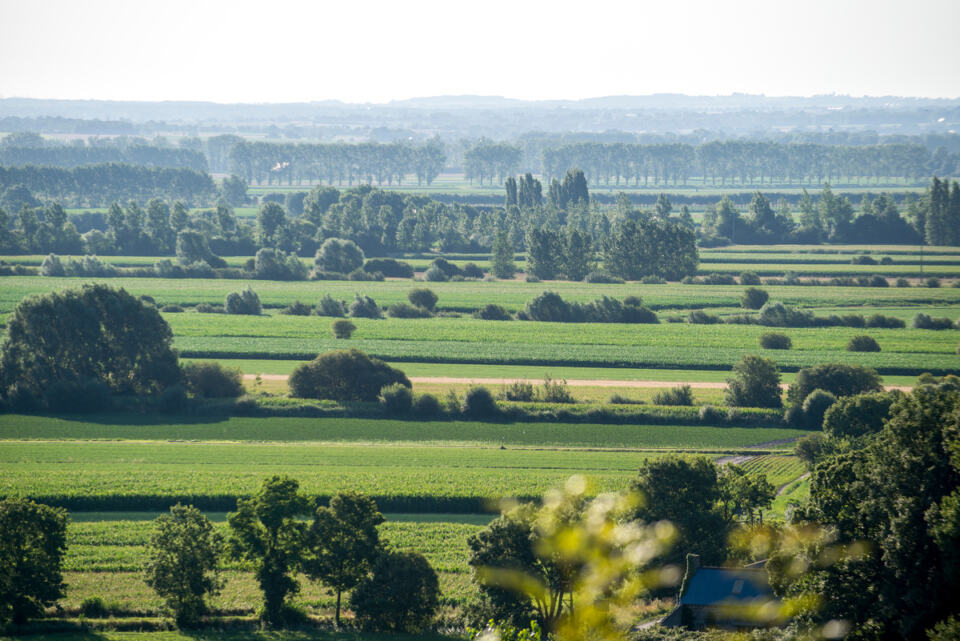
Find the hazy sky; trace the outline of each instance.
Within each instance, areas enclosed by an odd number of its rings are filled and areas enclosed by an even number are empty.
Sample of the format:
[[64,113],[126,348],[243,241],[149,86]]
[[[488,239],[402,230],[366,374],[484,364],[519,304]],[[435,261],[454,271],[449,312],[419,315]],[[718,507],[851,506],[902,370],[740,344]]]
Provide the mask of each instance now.
[[960,0],[700,0],[539,2],[484,0],[471,2],[410,0],[334,2],[159,0],[0,0],[0,95],[52,98],[277,102],[337,99],[353,102],[378,102],[427,95],[474,94],[539,99],[673,92],[695,94],[763,93],[769,95],[808,95],[833,92],[854,95],[960,96]]

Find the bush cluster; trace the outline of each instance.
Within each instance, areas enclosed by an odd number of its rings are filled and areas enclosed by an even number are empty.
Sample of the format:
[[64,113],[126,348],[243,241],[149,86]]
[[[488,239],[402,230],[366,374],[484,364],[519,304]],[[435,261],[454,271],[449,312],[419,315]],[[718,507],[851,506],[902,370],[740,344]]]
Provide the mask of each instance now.
[[571,303],[564,301],[559,294],[547,291],[529,301],[519,318],[544,322],[583,322],[606,323],[659,323],[656,314],[651,310],[641,305],[639,297],[631,297],[622,301],[605,296],[590,303]]

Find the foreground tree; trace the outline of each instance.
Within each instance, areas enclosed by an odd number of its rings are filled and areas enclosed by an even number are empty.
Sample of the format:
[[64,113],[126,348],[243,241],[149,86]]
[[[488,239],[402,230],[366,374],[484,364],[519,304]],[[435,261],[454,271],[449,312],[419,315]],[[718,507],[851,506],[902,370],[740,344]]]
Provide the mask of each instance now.
[[350,600],[351,607],[362,624],[378,630],[414,633],[422,631],[434,617],[439,606],[440,589],[437,574],[422,555],[412,552],[385,551],[381,553],[373,566],[371,575],[363,579],[352,593]]
[[302,519],[310,514],[310,501],[300,493],[298,481],[288,477],[274,476],[264,481],[256,495],[249,499],[238,499],[238,510],[227,517],[231,533],[228,543],[231,557],[245,561],[251,565],[264,596],[263,620],[270,626],[283,624],[283,611],[286,599],[299,591],[299,584],[291,574],[299,566],[306,537],[307,525]]
[[172,332],[155,308],[144,304],[123,290],[97,284],[27,298],[18,304],[8,322],[7,332],[0,347],[0,389],[7,397],[28,395],[38,399],[55,384],[80,384],[91,381],[103,383],[114,393],[156,393],[177,382],[180,375],[176,355],[172,348]]
[[0,623],[10,621],[16,624],[23,624],[31,617],[41,614],[43,610],[65,596],[61,568],[66,546],[67,512],[63,509],[50,507],[22,499],[7,499],[0,502]]
[[179,626],[195,625],[206,611],[205,596],[216,594],[222,586],[218,569],[223,546],[222,537],[215,532],[209,520],[195,507],[178,504],[170,508],[170,513],[157,518],[154,523],[155,529],[148,548],[150,557],[147,563],[145,581],[151,587],[165,600]]
[[308,534],[306,556],[302,565],[304,572],[309,578],[323,582],[334,590],[336,597],[335,622],[340,626],[341,598],[344,591],[354,589],[370,571],[379,552],[380,545],[377,528],[384,520],[374,501],[368,497],[351,492],[337,494],[331,499],[329,507],[321,507],[317,509]]

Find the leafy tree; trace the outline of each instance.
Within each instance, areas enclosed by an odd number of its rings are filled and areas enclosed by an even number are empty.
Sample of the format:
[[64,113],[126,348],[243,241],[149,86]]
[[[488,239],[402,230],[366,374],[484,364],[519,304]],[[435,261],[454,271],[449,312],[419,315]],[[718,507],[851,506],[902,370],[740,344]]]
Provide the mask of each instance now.
[[212,255],[207,238],[204,234],[194,231],[182,231],[177,234],[176,243],[176,255],[180,264],[185,265],[191,265],[198,262],[208,262]]
[[868,393],[841,397],[826,411],[823,421],[823,430],[827,435],[840,438],[849,437],[859,437],[878,432],[882,429],[884,421],[890,416],[890,410],[894,403],[902,396],[902,392],[894,391],[890,392]]
[[811,428],[820,429],[823,424],[824,415],[837,400],[834,394],[821,389],[815,389],[803,400],[802,409],[807,423]]
[[560,269],[569,280],[582,281],[590,271],[593,264],[593,253],[592,240],[590,236],[575,229],[571,229],[561,238],[562,254]]
[[438,297],[433,291],[427,288],[416,288],[409,291],[407,297],[411,304],[429,311],[434,311]]
[[331,399],[341,401],[358,401],[375,402],[382,388],[393,383],[398,383],[411,388],[411,383],[402,371],[394,369],[379,359],[370,357],[356,349],[330,351],[320,355],[313,360],[296,367],[288,380],[292,396],[303,398]]
[[229,551],[233,558],[245,561],[253,567],[255,577],[264,596],[263,620],[270,625],[280,625],[283,621],[283,608],[285,600],[299,591],[299,583],[290,575],[301,563],[308,525],[301,520],[310,514],[310,501],[300,493],[298,481],[288,477],[274,476],[263,482],[256,495],[248,499],[239,498],[237,511],[228,515],[227,520],[230,528]]
[[304,573],[310,578],[322,582],[332,588],[336,595],[335,622],[340,625],[341,596],[344,591],[354,589],[371,570],[380,550],[380,545],[377,528],[384,520],[374,501],[368,497],[352,492],[343,492],[333,496],[328,507],[318,507],[307,535],[307,549],[302,565]]
[[249,286],[239,292],[232,292],[226,296],[224,308],[226,313],[230,314],[251,315],[260,315],[262,312],[262,307],[258,295]]
[[760,309],[767,302],[769,295],[767,291],[756,287],[748,287],[744,292],[741,298],[741,306],[747,309]]
[[9,396],[16,389],[18,394],[27,394],[37,398],[56,383],[90,380],[106,383],[114,393],[154,393],[178,382],[180,374],[176,355],[172,348],[172,332],[155,308],[144,304],[123,290],[97,284],[26,298],[18,304],[8,322],[7,331],[0,346],[0,391]]
[[730,463],[719,468],[718,474],[719,508],[721,513],[726,521],[732,521],[734,517],[739,517],[747,521],[752,525],[756,522],[763,523],[763,510],[770,508],[777,492],[777,488],[768,481],[766,475],[754,475],[750,474],[740,466]]
[[746,355],[733,368],[733,377],[726,380],[728,385],[725,396],[728,405],[735,407],[764,407],[777,408],[782,407],[782,401],[780,385],[780,373],[775,363],[770,359],[754,355]]
[[340,339],[349,339],[354,331],[356,330],[356,326],[350,321],[344,319],[340,319],[333,322],[331,327],[335,338]]
[[258,211],[257,220],[258,232],[257,230],[258,239],[261,245],[267,247],[277,247],[280,243],[281,230],[287,225],[286,213],[280,204],[273,202],[267,202],[262,205]]
[[[817,462],[811,477],[810,502],[797,513],[797,519],[829,526],[832,538],[840,545],[859,544],[833,564],[818,563],[820,548],[780,550],[768,565],[774,586],[784,595],[816,594],[822,607],[812,615],[819,621],[846,620],[853,629],[868,632],[875,638],[924,639],[924,631],[958,610],[953,588],[960,578],[960,426],[958,422],[960,394],[949,386],[922,385],[892,405],[889,421],[862,446],[840,452]],[[792,567],[808,568],[799,577],[790,577],[780,569]]]
[[237,368],[229,368],[216,361],[190,362],[183,366],[183,377],[185,386],[187,390],[199,396],[206,398],[237,397],[243,393],[242,372]]
[[413,552],[386,551],[379,554],[370,576],[364,577],[351,594],[350,605],[361,623],[378,630],[413,633],[422,631],[434,617],[439,606],[440,589],[437,575],[424,556]]
[[353,241],[336,238],[327,238],[317,251],[315,258],[315,266],[322,271],[331,272],[348,273],[362,267],[364,260],[364,253]]
[[619,222],[610,236],[604,255],[604,268],[611,274],[629,280],[638,280],[646,276],[653,276],[671,280],[678,280],[695,274],[699,260],[693,231],[670,222],[644,221],[635,222],[627,218]]
[[11,621],[16,624],[24,624],[30,617],[42,614],[43,610],[65,596],[61,568],[66,545],[67,512],[61,508],[54,508],[23,499],[10,498],[0,501],[0,622]]
[[219,567],[223,546],[222,537],[214,531],[213,524],[194,506],[185,506],[178,504],[170,508],[170,514],[159,516],[154,522],[154,531],[148,547],[149,555],[145,572],[145,582],[166,600],[167,605],[173,612],[178,625],[182,626],[195,624],[206,610],[205,595],[216,595],[222,586],[219,576]]
[[528,232],[526,242],[528,253],[526,271],[541,280],[554,279],[559,268],[558,264],[563,256],[561,239],[559,233],[545,229],[534,228]]
[[715,565],[721,563],[726,557],[726,541],[729,525],[717,507],[721,497],[716,467],[707,457],[686,458],[668,456],[645,461],[641,466],[638,477],[631,482],[631,489],[640,493],[644,498],[643,504],[634,512],[634,518],[644,522],[670,521],[677,530],[677,537],[671,552],[663,558],[664,562],[680,562],[687,553],[699,554],[705,563]]
[[794,404],[800,404],[814,389],[820,389],[832,393],[835,397],[839,397],[871,392],[882,391],[881,379],[873,369],[855,365],[837,364],[823,364],[813,367],[801,369],[788,390],[788,400]]
[[516,271],[516,267],[514,261],[514,249],[508,234],[505,230],[499,229],[495,237],[492,249],[491,264],[493,274],[496,278],[503,279],[512,279]]

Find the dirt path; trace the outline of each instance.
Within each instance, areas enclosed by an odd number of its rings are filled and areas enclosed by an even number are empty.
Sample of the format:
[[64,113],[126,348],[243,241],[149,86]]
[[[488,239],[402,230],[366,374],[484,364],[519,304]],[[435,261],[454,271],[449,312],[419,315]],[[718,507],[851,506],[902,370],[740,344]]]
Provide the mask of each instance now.
[[788,487],[796,482],[801,481],[810,477],[810,473],[808,472],[784,484],[778,489],[777,494],[779,496],[785,493]]
[[[680,381],[616,380],[566,379],[566,384],[571,387],[639,388],[667,388],[686,384],[695,389],[723,389],[727,386],[725,382],[693,381],[684,382]],[[544,379],[502,378],[469,378],[447,377],[420,377],[412,376],[408,378],[412,383],[431,384],[469,384],[492,385],[507,385],[517,382],[536,385],[542,383]],[[288,375],[276,374],[260,374],[260,378],[265,381],[284,381],[288,379]],[[909,386],[886,386],[887,390],[911,391]],[[256,380],[257,374],[244,374],[244,380]],[[788,384],[781,384],[782,389],[787,389]]]

